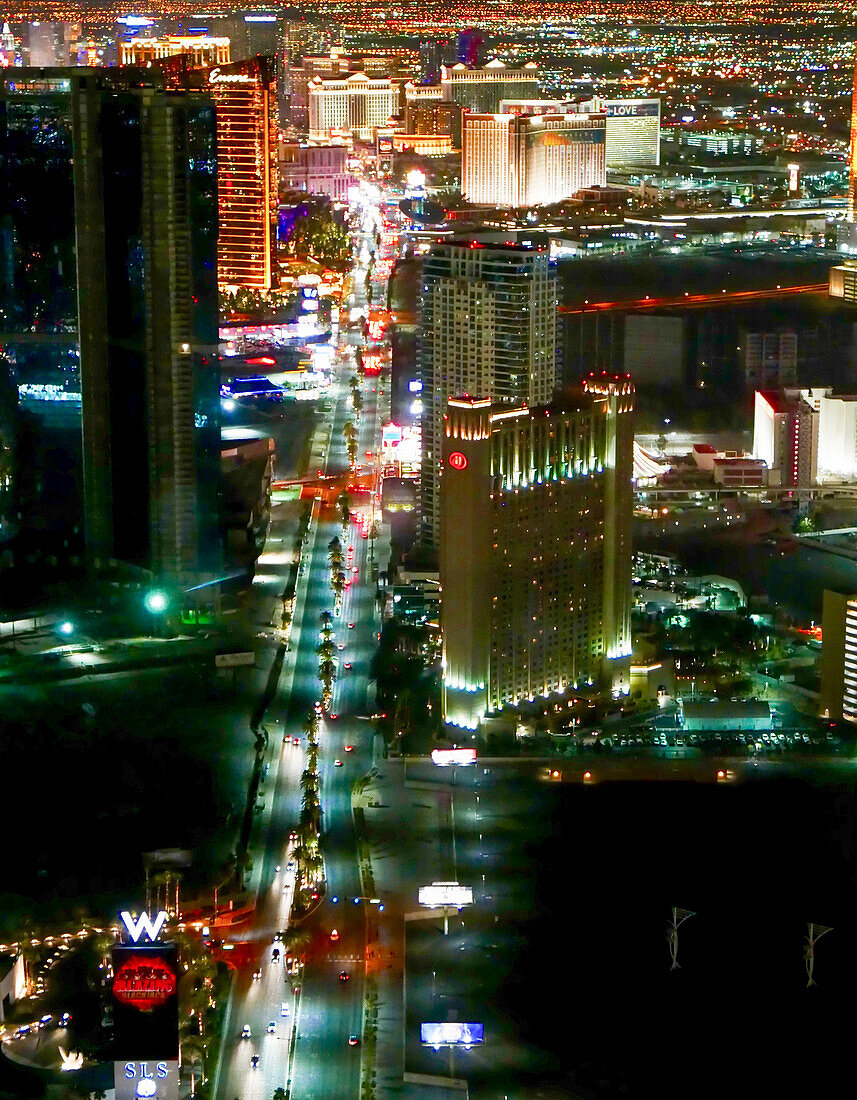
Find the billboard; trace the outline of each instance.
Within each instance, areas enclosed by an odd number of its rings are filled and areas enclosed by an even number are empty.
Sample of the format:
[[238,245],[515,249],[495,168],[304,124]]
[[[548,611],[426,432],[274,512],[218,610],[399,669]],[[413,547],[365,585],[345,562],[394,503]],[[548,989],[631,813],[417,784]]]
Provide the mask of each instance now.
[[606,109],[607,118],[635,117],[660,117],[660,100],[618,100],[616,101],[600,101],[602,109]]
[[483,1023],[473,1023],[444,1022],[446,1023],[424,1023],[420,1025],[420,1038],[423,1045],[436,1047],[445,1046],[460,1046],[469,1047],[475,1044],[483,1042]]
[[432,762],[438,766],[461,765],[466,765],[475,764],[477,755],[475,748],[457,748],[453,749],[434,749],[431,754]]
[[112,948],[113,976],[114,1058],[118,1061],[167,1062],[178,1059],[178,990],[179,974],[176,945],[168,943],[118,944]]
[[431,907],[443,907],[448,906],[461,907],[473,903],[473,888],[454,883],[437,882],[430,885],[420,887],[418,892],[419,904]]

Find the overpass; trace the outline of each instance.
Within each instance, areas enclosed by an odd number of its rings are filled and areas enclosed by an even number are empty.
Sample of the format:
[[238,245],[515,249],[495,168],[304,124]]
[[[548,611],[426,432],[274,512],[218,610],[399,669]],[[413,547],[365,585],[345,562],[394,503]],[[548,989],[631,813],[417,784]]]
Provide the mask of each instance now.
[[707,308],[723,305],[732,305],[765,300],[776,300],[796,295],[822,295],[826,297],[828,293],[828,282],[787,287],[780,287],[746,291],[728,291],[724,289],[720,293],[694,294],[686,292],[682,295],[665,297],[652,297],[648,295],[641,299],[594,302],[587,301],[581,306],[559,306],[560,315],[579,314],[609,310],[635,311],[658,308]]

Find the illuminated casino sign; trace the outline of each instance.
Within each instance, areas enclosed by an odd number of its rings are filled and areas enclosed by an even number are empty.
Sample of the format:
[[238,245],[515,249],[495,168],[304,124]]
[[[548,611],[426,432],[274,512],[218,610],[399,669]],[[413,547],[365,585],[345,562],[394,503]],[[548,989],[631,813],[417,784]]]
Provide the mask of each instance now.
[[145,955],[135,955],[125,960],[114,976],[113,991],[115,999],[125,1005],[130,1005],[144,1012],[149,1012],[167,1002],[177,992],[177,975],[161,957]]
[[242,84],[250,83],[254,78],[249,74],[243,73],[223,73],[219,67],[214,67],[209,76],[209,84],[216,84],[227,83]]

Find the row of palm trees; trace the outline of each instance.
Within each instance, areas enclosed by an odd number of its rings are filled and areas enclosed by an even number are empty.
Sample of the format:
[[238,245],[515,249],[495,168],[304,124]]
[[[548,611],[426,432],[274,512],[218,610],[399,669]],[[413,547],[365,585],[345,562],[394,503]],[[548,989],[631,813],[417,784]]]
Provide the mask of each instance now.
[[318,677],[322,687],[322,705],[324,709],[328,708],[332,698],[332,690],[336,675],[336,668],[334,659],[335,649],[333,641],[333,614],[329,611],[324,611],[320,617],[321,624],[320,639],[316,652],[319,660]]
[[347,421],[343,426],[342,433],[345,440],[349,462],[352,466],[356,464],[358,444],[358,435],[356,425],[351,421]]
[[318,770],[319,722],[317,713],[313,710],[306,718],[303,727],[307,745],[305,767],[300,780],[302,802],[294,854],[297,864],[297,895],[299,904],[306,909],[317,885],[323,876],[323,862],[319,848],[319,838],[322,813],[320,798],[320,779]]
[[341,542],[337,535],[328,544],[328,556],[330,568],[330,584],[337,602],[340,602],[345,589],[346,577],[343,567],[344,559]]
[[[363,402],[362,395],[360,391],[360,380],[359,376],[355,374],[349,378],[349,385],[351,389],[351,396],[355,417],[358,417],[363,407]],[[355,443],[355,451],[356,449],[356,441]]]

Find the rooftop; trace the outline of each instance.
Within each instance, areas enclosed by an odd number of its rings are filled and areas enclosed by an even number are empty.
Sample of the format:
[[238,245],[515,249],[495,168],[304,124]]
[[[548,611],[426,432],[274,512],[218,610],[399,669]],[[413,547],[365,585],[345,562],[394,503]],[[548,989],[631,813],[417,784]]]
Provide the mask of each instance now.
[[714,718],[722,720],[756,718],[770,718],[771,710],[769,703],[759,701],[715,700],[703,702],[692,702],[680,701],[682,712],[686,718]]

